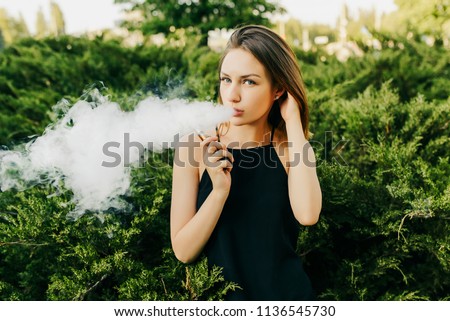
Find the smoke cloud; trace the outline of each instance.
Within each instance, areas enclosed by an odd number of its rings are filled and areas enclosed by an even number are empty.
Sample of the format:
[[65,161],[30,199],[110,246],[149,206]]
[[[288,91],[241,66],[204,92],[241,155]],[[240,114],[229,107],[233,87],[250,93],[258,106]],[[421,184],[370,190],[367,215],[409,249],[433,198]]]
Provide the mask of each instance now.
[[120,209],[126,205],[120,200],[120,196],[126,194],[129,189],[131,181],[131,168],[139,163],[141,156],[138,148],[125,149],[125,140],[141,145],[155,152],[159,152],[166,148],[173,148],[173,140],[196,130],[208,130],[231,118],[232,109],[206,102],[189,102],[182,100],[162,100],[152,97],[142,100],[132,111],[126,112],[121,110],[119,105],[98,94],[95,102],[80,100],[67,110],[59,120],[47,128],[43,135],[28,143],[13,150],[0,151],[0,190],[5,191],[11,189],[23,190],[37,184],[53,184],[58,190],[62,185],[73,192],[73,201],[76,207],[72,215],[76,217],[88,211],[101,212],[111,208]]

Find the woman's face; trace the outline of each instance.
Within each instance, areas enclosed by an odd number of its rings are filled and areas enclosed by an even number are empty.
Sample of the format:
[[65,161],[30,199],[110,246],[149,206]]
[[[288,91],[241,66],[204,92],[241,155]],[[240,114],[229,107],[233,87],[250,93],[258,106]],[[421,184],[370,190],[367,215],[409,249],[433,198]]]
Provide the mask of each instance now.
[[220,72],[220,94],[223,104],[226,106],[234,108],[234,114],[230,122],[234,125],[240,125],[251,124],[267,116],[273,103],[276,92],[273,88],[270,78],[266,71],[265,67],[249,52],[242,49],[233,49],[228,52],[223,61]]

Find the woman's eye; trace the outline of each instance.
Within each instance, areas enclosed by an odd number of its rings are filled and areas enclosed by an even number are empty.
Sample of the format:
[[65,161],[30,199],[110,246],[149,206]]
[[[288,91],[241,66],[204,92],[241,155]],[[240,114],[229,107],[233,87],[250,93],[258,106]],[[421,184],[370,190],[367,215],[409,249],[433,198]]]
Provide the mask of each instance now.
[[229,78],[225,77],[221,77],[220,80],[221,82],[230,83],[231,83],[231,80]]
[[245,81],[244,79],[244,84],[251,85],[255,85],[256,84],[253,80],[247,79]]

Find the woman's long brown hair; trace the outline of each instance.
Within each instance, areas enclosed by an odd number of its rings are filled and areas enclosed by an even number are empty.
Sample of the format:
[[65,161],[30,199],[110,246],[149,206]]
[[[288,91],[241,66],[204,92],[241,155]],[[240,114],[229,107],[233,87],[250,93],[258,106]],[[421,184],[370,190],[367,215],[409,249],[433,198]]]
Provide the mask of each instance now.
[[[255,57],[266,69],[271,78],[272,84],[275,88],[280,88],[286,91],[280,99],[274,101],[268,116],[269,123],[275,128],[277,128],[286,134],[286,125],[281,115],[280,110],[279,101],[287,98],[287,91],[291,94],[298,104],[300,109],[300,116],[305,137],[309,139],[309,113],[305,87],[299,67],[294,53],[290,47],[278,34],[266,27],[257,25],[246,25],[234,31],[229,40],[219,63],[219,73],[220,73],[224,59],[230,50],[235,49],[242,49],[252,53]],[[222,103],[222,100],[219,92],[219,102]]]

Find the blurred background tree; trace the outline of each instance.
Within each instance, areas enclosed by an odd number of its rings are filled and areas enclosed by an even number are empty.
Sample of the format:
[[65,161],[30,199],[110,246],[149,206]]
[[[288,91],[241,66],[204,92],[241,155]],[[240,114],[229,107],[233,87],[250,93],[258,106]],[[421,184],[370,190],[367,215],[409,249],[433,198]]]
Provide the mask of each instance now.
[[326,24],[312,23],[314,24],[305,24],[298,20],[299,19],[291,18],[284,23],[285,39],[291,46],[298,47],[302,45],[305,41],[309,41],[305,38],[312,40],[317,37],[326,37],[328,42],[332,42],[336,40],[337,36],[335,28],[332,27]]
[[3,36],[1,28],[0,30],[0,52],[5,46],[5,42]]
[[348,23],[347,30],[349,37],[352,39],[360,40],[362,38],[367,35],[367,33],[373,30],[379,30],[379,25],[377,22],[378,17],[377,16],[377,12],[373,9],[368,10],[360,9],[357,19],[350,19]]
[[383,20],[384,31],[397,32],[401,34],[405,34],[409,31],[414,31],[423,34],[429,34],[441,37],[444,35],[450,36],[450,21],[449,0],[418,0],[414,1],[404,0],[394,0],[395,4],[398,6],[398,10],[386,16]]
[[208,32],[217,28],[221,29],[223,28],[230,29],[235,27],[240,24],[258,24],[270,26],[269,14],[282,13],[286,10],[276,4],[263,0],[250,0],[240,1],[230,0],[226,1],[210,0],[201,1],[197,0],[147,0],[143,1],[135,0],[115,0],[115,3],[130,4],[131,6],[128,11],[135,14],[129,16],[130,18],[125,21],[124,25],[128,28],[136,30],[139,29],[145,34],[153,34],[162,33],[166,36],[170,36],[178,29],[187,29],[189,33],[199,36],[201,45],[206,45]]
[[36,20],[36,38],[41,38],[45,37],[48,33],[48,25],[43,12],[42,8],[40,8],[37,13]]
[[290,18],[285,24],[285,31],[286,41],[292,45],[297,46],[302,42],[302,35],[304,26],[303,25],[299,20],[294,18]]
[[58,4],[52,1],[50,4],[51,11],[51,26],[52,32],[55,36],[59,36],[65,34],[65,23],[63,14]]
[[56,2],[52,1],[50,3],[50,21],[47,21],[42,7],[40,7],[36,14],[35,27],[35,33],[32,35],[22,14],[19,14],[17,18],[9,15],[5,8],[0,8],[0,49],[24,38],[33,36],[39,39],[52,35],[55,36],[60,36],[65,34],[65,21],[63,13],[59,6]]
[[2,33],[2,37],[5,43],[11,43],[13,38],[10,24],[8,15],[5,9],[0,8],[0,29]]
[[0,41],[0,49],[1,47],[2,40],[4,41],[4,44],[10,44],[14,41],[22,38],[29,37],[30,35],[28,28],[24,19],[21,13],[17,19],[8,15],[7,10],[0,8],[0,30],[2,39]]
[[30,35],[30,33],[28,27],[24,18],[22,14],[20,14],[18,19],[14,19],[12,20],[13,28],[15,31],[17,37],[22,38],[29,37]]

